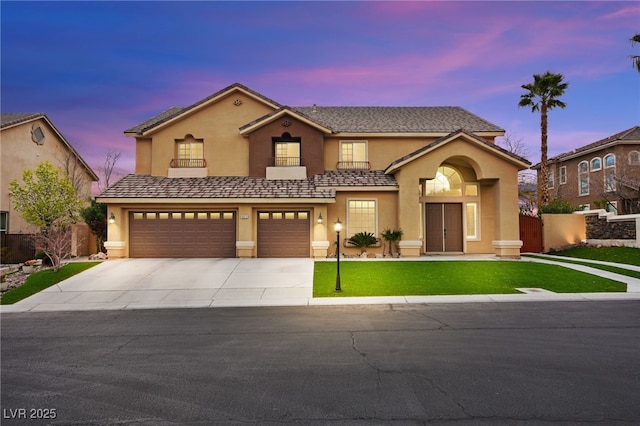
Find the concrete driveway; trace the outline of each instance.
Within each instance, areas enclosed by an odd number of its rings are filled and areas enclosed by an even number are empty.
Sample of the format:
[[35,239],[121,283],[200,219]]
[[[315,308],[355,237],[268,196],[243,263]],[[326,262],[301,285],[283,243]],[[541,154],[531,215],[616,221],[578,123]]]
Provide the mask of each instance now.
[[2,312],[21,311],[125,309],[206,307],[217,306],[268,306],[307,305],[312,295],[313,259],[217,259],[120,259],[107,261],[11,306],[3,306]]

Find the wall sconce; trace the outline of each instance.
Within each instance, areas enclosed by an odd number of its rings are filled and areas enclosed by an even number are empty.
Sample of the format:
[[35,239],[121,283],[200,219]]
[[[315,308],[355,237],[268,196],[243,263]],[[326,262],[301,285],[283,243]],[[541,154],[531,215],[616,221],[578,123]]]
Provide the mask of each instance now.
[[321,213],[320,213],[317,219],[317,223],[320,224],[324,223],[323,222],[323,218]]
[[115,222],[115,216],[113,212],[111,212],[111,214],[109,218],[109,222],[110,224],[114,224]]

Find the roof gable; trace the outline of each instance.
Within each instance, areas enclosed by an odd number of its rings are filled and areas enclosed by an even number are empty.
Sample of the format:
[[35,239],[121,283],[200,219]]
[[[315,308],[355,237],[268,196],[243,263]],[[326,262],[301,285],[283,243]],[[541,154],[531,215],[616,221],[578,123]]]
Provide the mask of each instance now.
[[436,149],[452,141],[462,138],[475,145],[483,149],[491,151],[496,155],[523,168],[527,168],[531,165],[529,161],[510,152],[474,134],[463,129],[458,130],[440,138],[424,146],[413,152],[394,161],[385,169],[385,173],[392,173],[396,171],[406,164],[411,162]]
[[[550,162],[559,162],[567,160],[612,146],[620,144],[640,144],[640,126],[635,126],[628,129],[592,143],[583,146],[575,149],[569,152],[563,153],[553,157],[548,160]],[[531,168],[539,168],[539,164],[537,164]]]
[[243,135],[247,135],[257,129],[283,117],[283,116],[288,115],[292,116],[324,133],[332,133],[332,129],[329,128],[316,121],[312,118],[302,113],[287,106],[284,106],[241,127],[239,132]]
[[0,116],[0,129],[5,130],[16,126],[21,125],[38,120],[43,120],[55,135],[56,134],[59,140],[71,153],[78,160],[81,165],[87,172],[94,182],[99,180],[97,175],[70,143],[47,116],[46,114],[40,113],[2,113]]
[[186,116],[202,109],[235,92],[240,92],[260,102],[273,108],[281,108],[282,106],[278,103],[245,86],[238,83],[235,83],[187,107],[173,107],[135,126],[124,131],[125,134],[143,135],[148,132],[169,124]]

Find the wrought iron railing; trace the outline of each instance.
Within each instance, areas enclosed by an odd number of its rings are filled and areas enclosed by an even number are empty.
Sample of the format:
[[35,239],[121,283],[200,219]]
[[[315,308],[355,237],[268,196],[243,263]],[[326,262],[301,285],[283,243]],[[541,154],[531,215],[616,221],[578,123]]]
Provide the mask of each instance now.
[[300,157],[272,157],[270,161],[270,166],[281,167],[296,167],[304,165],[304,159]]
[[206,167],[206,159],[172,159],[170,165],[171,168],[202,168]]
[[337,163],[337,169],[342,170],[368,170],[370,169],[370,165],[369,161],[341,161]]

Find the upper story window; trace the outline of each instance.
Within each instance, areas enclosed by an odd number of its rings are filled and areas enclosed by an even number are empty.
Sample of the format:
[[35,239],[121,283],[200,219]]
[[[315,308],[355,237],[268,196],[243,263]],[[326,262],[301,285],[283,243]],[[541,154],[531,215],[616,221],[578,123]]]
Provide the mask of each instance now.
[[579,195],[589,195],[589,167],[588,162],[584,161],[578,164],[578,168],[579,186],[578,191]]
[[555,176],[553,171],[551,171],[547,173],[548,188],[552,189],[555,185]]
[[630,151],[628,155],[629,161],[629,165],[640,165],[640,152],[638,151]]
[[206,166],[204,156],[204,144],[202,140],[197,140],[191,135],[187,135],[184,140],[176,140],[176,151],[174,160],[172,160],[171,167],[181,168],[204,167]]
[[602,163],[600,158],[598,157],[591,159],[591,171],[598,171],[602,169]]
[[559,170],[559,184],[561,185],[566,184],[567,180],[567,173],[566,166],[561,166]]
[[368,161],[368,154],[367,150],[368,146],[367,141],[340,141],[340,158],[337,169],[362,169],[367,170],[371,167]]
[[440,166],[437,171],[435,179],[430,179],[425,182],[425,187],[424,194],[427,196],[462,196],[462,183],[463,183],[461,175],[454,169],[448,166]]
[[615,167],[616,163],[615,155],[613,154],[609,154],[604,157],[605,168],[614,167]]
[[302,165],[301,154],[301,139],[292,137],[289,133],[285,132],[280,138],[274,138],[274,165],[277,167],[293,167]]
[[605,166],[604,187],[604,192],[612,192],[616,191],[616,171],[615,154],[609,154],[604,157]]

